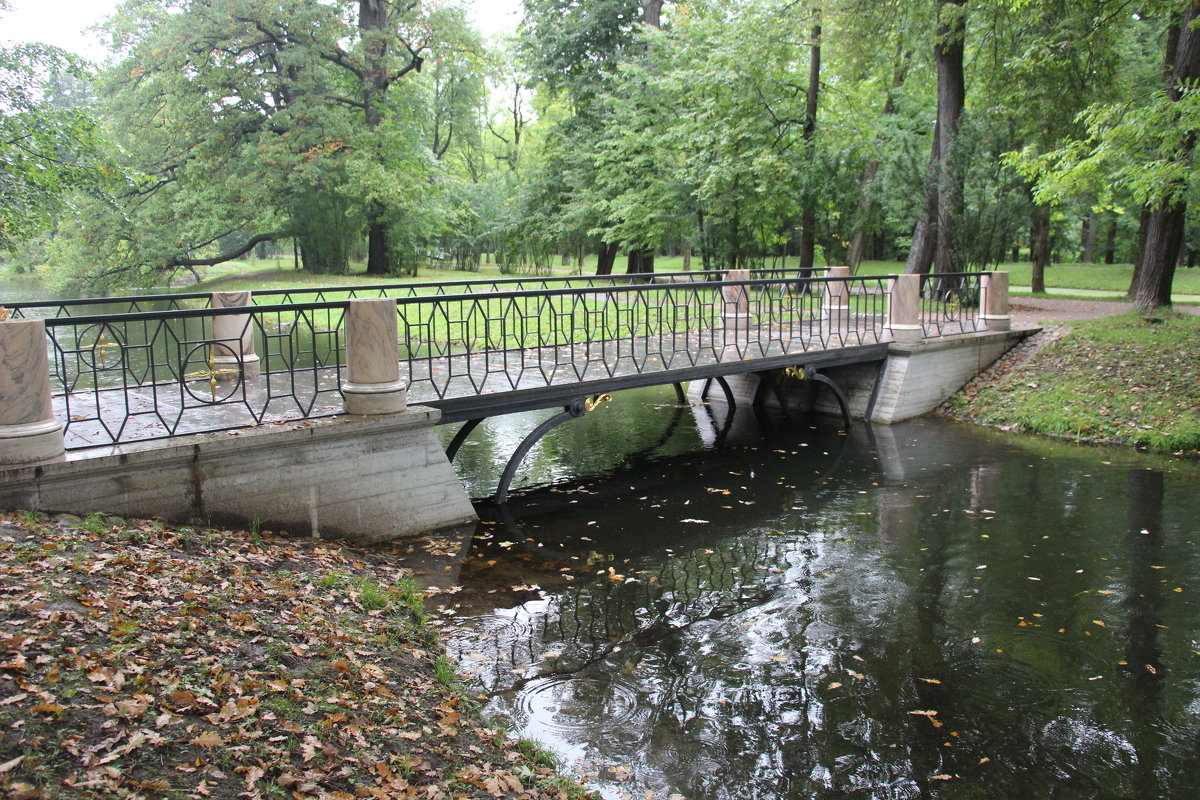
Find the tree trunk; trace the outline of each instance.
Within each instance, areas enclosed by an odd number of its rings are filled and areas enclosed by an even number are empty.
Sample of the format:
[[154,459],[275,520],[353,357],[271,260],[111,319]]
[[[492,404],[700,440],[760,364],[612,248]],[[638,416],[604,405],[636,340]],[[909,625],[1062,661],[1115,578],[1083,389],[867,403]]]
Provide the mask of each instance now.
[[938,121],[940,154],[935,261],[939,272],[956,272],[960,270],[961,262],[955,240],[957,221],[961,215],[964,203],[961,171],[956,163],[955,144],[961,117],[965,104],[964,54],[965,50],[965,0],[939,0],[939,19],[938,42],[935,49],[938,72]]
[[1117,231],[1117,222],[1115,218],[1111,221],[1106,234],[1104,263],[1110,265],[1114,263],[1115,259],[1115,242]]
[[628,253],[626,274],[646,274],[653,273],[654,267],[655,252],[651,249],[631,249]]
[[801,275],[811,275],[815,264],[816,224],[816,187],[812,185],[814,176],[814,142],[817,120],[821,63],[821,38],[822,34],[820,8],[814,10],[815,21],[813,26],[809,76],[806,98],[803,137],[809,170],[809,175],[805,187],[801,220],[801,230],[799,264]]
[[[1186,186],[1178,186],[1174,194],[1145,212],[1148,216],[1145,236],[1140,249],[1137,268],[1130,290],[1135,308],[1145,310],[1171,305],[1171,288],[1186,223]],[[1168,96],[1172,102],[1180,102],[1186,87],[1195,83],[1200,77],[1200,0],[1193,0],[1187,6],[1168,37],[1167,51],[1171,74]],[[1196,144],[1196,133],[1188,130],[1179,143],[1174,156],[1178,164],[1189,164]]]
[[1035,205],[1033,213],[1031,259],[1032,263],[1031,280],[1031,291],[1035,293],[1045,293],[1044,273],[1050,262],[1050,211],[1048,207]]
[[618,251],[618,244],[602,242],[598,253],[596,275],[611,275]]
[[690,240],[685,238],[682,243],[682,269],[685,271],[691,271],[692,253],[692,246]]
[[1093,263],[1098,235],[1098,220],[1095,212],[1091,212],[1085,219],[1084,223],[1083,240],[1083,246],[1080,259],[1082,263]]
[[1131,289],[1134,306],[1140,310],[1152,310],[1159,307],[1171,305],[1171,288],[1186,221],[1186,207],[1182,201],[1172,206],[1161,204],[1150,211],[1147,229],[1139,264]]
[[[387,39],[385,33],[388,23],[388,3],[384,0],[359,0],[359,28],[364,44],[364,58],[365,66],[361,83],[365,125],[370,130],[377,128],[383,119],[383,105],[386,99],[388,83],[387,68]],[[374,202],[368,210],[368,244],[367,275],[387,275],[390,270],[390,249],[383,207]]]
[[915,226],[904,271],[909,274],[928,274],[932,266],[935,249],[938,192],[937,181],[939,159],[939,126],[935,126],[934,136],[931,146],[931,154],[924,185],[922,213]]
[[661,10],[665,0],[642,0],[641,4],[643,12],[643,20],[646,24],[657,28],[661,26]]
[[865,258],[866,252],[867,234],[870,214],[873,203],[870,194],[872,185],[878,173],[880,162],[872,159],[860,179],[860,185],[864,188],[858,202],[856,218],[858,222],[849,246],[847,256],[847,263],[853,273]]

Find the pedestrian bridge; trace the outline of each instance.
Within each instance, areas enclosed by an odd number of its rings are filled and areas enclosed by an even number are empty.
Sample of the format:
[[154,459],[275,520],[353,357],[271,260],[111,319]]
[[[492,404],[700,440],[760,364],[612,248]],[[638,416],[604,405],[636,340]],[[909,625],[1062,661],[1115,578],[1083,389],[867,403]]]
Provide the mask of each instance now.
[[[922,394],[884,369],[898,354],[967,351],[965,370],[972,374],[1016,341],[1008,330],[1007,273],[985,272],[903,276],[853,276],[838,266],[809,277],[795,271],[765,270],[640,276],[606,276],[468,281],[46,301],[11,304],[0,334],[0,462],[31,474],[8,472],[7,486],[24,481],[29,491],[0,493],[0,505],[24,498],[46,505],[53,493],[33,488],[32,477],[61,471],[53,465],[155,460],[146,453],[238,449],[233,440],[282,443],[264,433],[345,439],[348,425],[368,436],[413,435],[420,428],[425,461],[450,460],[477,423],[490,416],[542,408],[562,408],[560,413],[529,433],[501,477],[496,497],[503,500],[519,460],[550,427],[599,408],[614,391],[673,383],[683,403],[687,384],[695,401],[801,403],[821,386],[822,402],[849,423],[852,415],[883,421],[910,414],[905,395]],[[430,424],[464,423],[445,454],[430,455]],[[191,508],[207,507],[201,482],[192,469]],[[970,376],[959,366],[950,378],[952,391]],[[934,395],[947,395],[943,376]]]

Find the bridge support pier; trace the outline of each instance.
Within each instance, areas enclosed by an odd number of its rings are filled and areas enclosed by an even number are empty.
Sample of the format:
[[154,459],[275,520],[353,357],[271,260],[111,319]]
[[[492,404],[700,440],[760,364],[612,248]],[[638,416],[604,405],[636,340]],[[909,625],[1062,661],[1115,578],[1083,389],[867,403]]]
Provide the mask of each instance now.
[[27,465],[63,458],[64,451],[63,423],[55,419],[52,408],[50,378],[44,323],[39,319],[0,320],[0,465]]

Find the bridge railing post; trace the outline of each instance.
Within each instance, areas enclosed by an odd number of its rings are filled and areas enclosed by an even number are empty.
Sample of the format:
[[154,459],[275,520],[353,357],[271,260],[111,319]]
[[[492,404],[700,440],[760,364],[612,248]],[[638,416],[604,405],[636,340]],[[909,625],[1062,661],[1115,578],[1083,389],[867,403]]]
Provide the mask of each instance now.
[[44,321],[38,319],[0,320],[0,465],[27,465],[59,458],[64,454],[64,424],[54,417],[51,396],[51,387]]
[[[721,300],[722,325],[724,332],[724,343],[728,346],[744,346],[748,344],[749,335],[750,305],[748,286],[743,285],[726,285],[722,287]],[[725,278],[728,281],[747,281],[751,278],[749,269],[735,269],[727,271]]]
[[[254,331],[250,313],[242,314],[213,316],[212,321],[212,337],[216,341],[213,346],[214,373],[225,374],[241,371],[243,378],[256,378],[260,373],[260,359],[256,353]],[[211,296],[211,308],[248,307],[252,306],[252,292],[248,291],[236,291],[214,292]]]
[[850,325],[849,283],[841,279],[850,277],[851,272],[849,266],[829,266],[825,277],[832,279],[825,283],[825,293],[822,314],[823,323],[822,330],[824,338],[844,337],[848,334]]
[[921,276],[914,274],[890,275],[890,291],[888,297],[888,326],[894,342],[914,342],[922,340],[924,333],[920,318],[920,290]]
[[991,271],[983,274],[981,282],[980,315],[985,327],[989,330],[1005,331],[1011,329],[1011,317],[1009,311],[1009,271]]
[[397,353],[397,322],[396,301],[390,298],[350,299],[346,312],[346,376],[340,386],[344,400],[345,413],[353,415],[378,415],[396,413],[405,410],[407,399],[407,385],[400,377],[400,369]]

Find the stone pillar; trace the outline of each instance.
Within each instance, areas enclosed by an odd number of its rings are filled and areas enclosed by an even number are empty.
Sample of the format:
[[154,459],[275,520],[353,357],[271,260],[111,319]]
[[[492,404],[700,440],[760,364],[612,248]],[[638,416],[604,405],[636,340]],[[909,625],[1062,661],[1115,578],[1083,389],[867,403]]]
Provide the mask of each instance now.
[[1011,319],[1009,311],[1009,271],[992,271],[984,274],[981,279],[980,315],[985,327],[989,330],[1004,331],[1011,330]]
[[[252,314],[215,315],[212,319],[212,338],[221,341],[213,346],[214,371],[224,375],[241,369],[243,378],[257,378],[260,373],[260,360],[255,351],[254,327],[251,320]],[[250,307],[252,303],[250,291],[212,292],[211,308]]]
[[65,453],[63,432],[64,424],[53,417],[46,333],[43,321],[38,319],[0,321],[0,465],[26,465],[60,458]]
[[[725,345],[748,345],[750,312],[749,287],[742,285],[727,285],[722,287],[721,305],[722,323],[725,333]],[[726,281],[750,281],[750,271],[746,269],[733,269],[726,273]]]
[[[849,284],[839,280],[826,282],[822,319],[822,332],[825,337],[842,336],[847,335],[850,325]],[[827,268],[826,278],[846,278],[850,276],[850,268],[846,266],[832,266]]]
[[891,288],[888,298],[888,327],[891,332],[893,341],[900,342],[915,342],[923,340],[923,330],[920,318],[920,284],[922,276],[914,274],[890,275]]
[[389,298],[351,299],[346,312],[346,379],[341,382],[345,413],[355,415],[380,415],[400,412],[406,408],[406,383],[400,379],[400,368],[397,356],[397,317],[395,300]]

